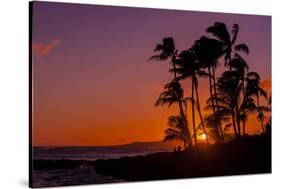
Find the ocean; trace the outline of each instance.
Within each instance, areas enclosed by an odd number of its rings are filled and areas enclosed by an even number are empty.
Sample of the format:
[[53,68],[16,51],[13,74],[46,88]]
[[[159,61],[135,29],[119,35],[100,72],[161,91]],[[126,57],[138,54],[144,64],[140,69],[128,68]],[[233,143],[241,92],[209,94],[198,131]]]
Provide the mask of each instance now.
[[102,147],[97,147],[99,146],[93,147],[33,147],[33,159],[36,160],[40,159],[49,160],[59,160],[63,159],[72,160],[88,160],[90,161],[98,159],[108,159],[124,157],[124,156],[131,157],[129,156],[146,155],[151,153],[172,151],[174,149],[170,146],[166,145],[151,145],[153,146],[133,144],[131,145],[114,146]]
[[[146,143],[134,143],[126,145],[114,146],[108,146],[102,147],[98,146],[92,147],[34,147],[32,152],[33,156],[33,160],[82,160],[93,161],[99,159],[108,159],[124,157],[129,157],[141,155],[145,155],[158,152],[166,152],[173,151],[173,147],[171,145],[160,142],[150,142]],[[81,165],[80,167],[72,169],[67,169],[33,170],[32,173],[33,187],[47,187],[58,186],[71,185],[94,184],[124,182],[125,181],[106,176],[98,175],[95,171],[93,166]]]

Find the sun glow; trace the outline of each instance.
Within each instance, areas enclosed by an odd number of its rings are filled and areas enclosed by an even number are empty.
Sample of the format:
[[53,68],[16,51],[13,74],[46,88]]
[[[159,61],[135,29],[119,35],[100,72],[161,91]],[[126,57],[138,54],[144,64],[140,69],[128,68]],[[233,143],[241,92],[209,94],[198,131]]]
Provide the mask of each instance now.
[[202,140],[206,140],[206,134],[204,133],[200,135],[200,136]]

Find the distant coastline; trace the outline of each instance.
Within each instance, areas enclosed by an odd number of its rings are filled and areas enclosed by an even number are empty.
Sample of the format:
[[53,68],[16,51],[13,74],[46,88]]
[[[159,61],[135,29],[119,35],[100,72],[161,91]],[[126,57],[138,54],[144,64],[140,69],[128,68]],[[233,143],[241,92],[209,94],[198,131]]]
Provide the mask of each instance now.
[[151,146],[157,145],[160,146],[172,146],[176,143],[170,141],[168,142],[163,143],[163,141],[159,141],[161,140],[157,141],[138,141],[127,143],[122,144],[118,144],[114,145],[115,144],[109,145],[33,145],[34,148],[49,148],[66,147],[115,147],[132,146]]

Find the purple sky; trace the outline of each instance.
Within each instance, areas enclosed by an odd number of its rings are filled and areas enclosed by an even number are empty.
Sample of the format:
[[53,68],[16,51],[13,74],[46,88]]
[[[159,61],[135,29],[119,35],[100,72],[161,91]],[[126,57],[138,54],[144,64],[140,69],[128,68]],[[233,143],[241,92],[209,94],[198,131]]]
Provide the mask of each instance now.
[[[41,2],[35,2],[33,11],[33,43],[35,47],[33,63],[34,77],[34,137],[36,145],[103,145],[145,140],[161,140],[169,110],[162,108],[153,108],[154,103],[160,92],[163,85],[168,82],[171,76],[167,71],[170,65],[165,62],[145,62],[153,53],[154,46],[161,41],[163,37],[170,36],[174,38],[176,45],[179,50],[190,47],[194,41],[203,35],[208,35],[204,30],[215,22],[225,22],[230,30],[233,23],[237,23],[240,27],[238,42],[244,42],[250,47],[250,54],[245,57],[252,71],[259,72],[263,80],[271,80],[271,17],[267,16],[245,15],[168,10],[134,8]],[[200,90],[204,101],[206,94],[207,81],[202,80]],[[186,95],[189,95],[189,81],[184,82]],[[115,135],[107,133],[113,131]]]

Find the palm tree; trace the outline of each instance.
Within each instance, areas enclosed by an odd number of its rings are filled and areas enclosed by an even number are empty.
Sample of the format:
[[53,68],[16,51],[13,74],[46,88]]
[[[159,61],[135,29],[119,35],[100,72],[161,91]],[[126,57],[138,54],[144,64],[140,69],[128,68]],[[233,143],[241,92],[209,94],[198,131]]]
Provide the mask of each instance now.
[[256,97],[257,109],[258,113],[258,117],[257,117],[260,122],[262,129],[263,134],[265,132],[264,127],[264,122],[263,124],[264,118],[264,111],[268,111],[268,108],[260,105],[260,97],[264,97],[267,98],[267,94],[265,90],[260,87],[260,77],[258,73],[256,72],[251,72],[247,74],[247,78],[246,79],[247,83],[247,87],[246,89],[248,94]]
[[243,101],[240,105],[238,115],[240,118],[240,119],[243,123],[243,129],[242,134],[243,136],[246,135],[246,123],[248,115],[249,114],[255,112],[257,108],[253,98],[252,98],[247,94],[246,94],[243,99]]
[[[167,38],[163,38],[162,43],[163,44],[157,44],[154,50],[154,51],[158,52],[159,50],[160,54],[158,55],[151,56],[149,60],[154,60],[167,61],[165,60],[170,59],[170,63],[172,64],[173,68],[176,68],[175,61],[177,55],[177,51],[179,51],[175,48],[175,44],[173,38],[169,37],[165,37]],[[176,74],[174,71],[174,79],[176,78]]]
[[[241,86],[242,92],[243,105],[241,110],[243,111],[241,114],[237,113],[237,121],[239,126],[240,127],[240,121],[241,119],[243,124],[243,128],[242,132],[244,136],[245,135],[246,119],[246,106],[250,99],[249,100],[249,96],[246,95],[245,88],[245,76],[249,69],[247,62],[237,53],[236,52],[233,58],[232,57],[230,64],[229,62],[230,67],[234,68],[237,72],[240,79]],[[241,106],[240,105],[239,102],[239,98],[237,101],[237,107]],[[240,95],[239,93],[236,95]],[[239,130],[241,129],[239,127]],[[239,111],[239,108],[238,109]],[[239,134],[240,136],[240,133]]]
[[216,81],[215,70],[218,64],[218,59],[223,53],[223,43],[215,39],[213,39],[203,36],[198,41],[197,39],[192,47],[199,61],[202,65],[202,68],[207,68],[208,72],[209,84],[209,89],[212,105],[212,110],[218,125],[217,129],[218,141],[224,143],[224,138],[221,124],[217,115],[216,108],[217,103],[216,98],[212,98],[217,96],[216,87]]
[[[192,49],[188,49],[190,50],[185,50],[181,52],[176,60],[177,69],[171,71],[175,71],[180,75],[176,78],[180,80],[182,79],[189,78],[193,79],[192,80],[192,94],[191,99],[189,98],[185,98],[186,101],[191,101],[192,107],[193,126],[193,130],[195,142],[195,146],[197,143],[197,138],[195,122],[195,113],[194,109],[195,105],[196,105],[202,125],[203,132],[205,133],[206,137],[206,142],[209,143],[208,136],[203,119],[201,110],[199,94],[198,89],[198,76],[201,77],[207,77],[208,75],[205,71],[201,70],[201,65],[194,54]],[[194,91],[196,96],[196,101],[194,95]]]
[[185,134],[187,139],[188,147],[192,147],[192,141],[191,136],[187,123],[186,117],[182,104],[186,103],[185,102],[183,96],[183,90],[179,82],[177,81],[173,81],[165,85],[164,90],[160,95],[158,99],[155,104],[155,106],[164,105],[168,105],[168,107],[169,107],[174,104],[178,104],[180,109],[180,116],[183,121],[183,123],[185,126]]
[[[223,52],[224,56],[225,66],[229,66],[229,70],[232,71],[233,64],[232,61],[233,61],[232,54],[235,53],[234,57],[235,55],[234,61],[238,60],[241,62],[245,62],[238,53],[239,52],[244,52],[247,54],[249,53],[249,49],[248,46],[242,43],[238,44],[236,44],[238,34],[239,30],[239,25],[237,24],[233,24],[231,32],[229,32],[225,24],[219,22],[215,22],[214,24],[206,29],[207,32],[212,34],[217,39],[221,42],[223,43]],[[240,130],[240,117],[237,113],[237,131],[239,136],[241,135]],[[243,133],[245,130],[245,119],[242,118],[243,124]],[[244,76],[240,79],[242,79],[242,86],[244,89]],[[216,98],[216,86],[214,86],[214,95]],[[239,105],[239,101],[237,101],[236,110],[237,112]],[[243,88],[243,95],[245,98],[245,92]],[[216,83],[214,80],[214,85],[216,85]],[[216,103],[218,102],[215,99]],[[214,78],[215,80],[215,76],[213,76]]]
[[216,22],[212,25],[213,26],[208,27],[206,31],[214,36],[224,44],[224,54],[225,66],[228,65],[230,69],[231,72],[232,70],[232,66],[228,64],[230,64],[232,57],[232,52],[236,51],[237,52],[239,51],[244,52],[247,54],[249,53],[249,49],[247,45],[243,43],[237,44],[236,43],[239,30],[239,25],[237,24],[233,24],[231,32],[231,34],[228,30],[225,24],[224,23]]
[[[227,115],[231,116],[232,120],[232,124],[235,136],[237,139],[241,135],[240,128],[240,122],[238,114],[239,110],[238,103],[239,96],[241,89],[240,79],[239,74],[237,71],[225,71],[219,79],[217,84],[218,94],[216,99],[218,103],[217,107],[219,116],[223,116]],[[209,105],[211,99],[208,99]]]
[[186,128],[184,124],[184,118],[180,117],[182,116],[180,115],[176,116],[170,116],[168,119],[168,120],[167,124],[169,128],[166,129],[165,132],[164,142],[174,140],[178,140],[183,142],[183,145],[185,149],[187,149],[188,139],[186,133]]
[[[177,51],[179,51],[175,48],[175,44],[173,38],[169,37],[163,38],[162,43],[163,44],[157,44],[154,50],[154,51],[161,52],[159,53],[161,54],[152,56],[149,60],[158,60],[162,61],[170,59],[170,63],[172,64],[172,68],[174,69],[176,68],[175,59],[176,61]],[[184,113],[182,101],[178,100],[178,104],[180,111],[181,117],[185,118],[184,119],[184,124],[186,128],[187,131],[189,131],[186,118]],[[190,138],[188,142],[189,142],[189,147],[192,147],[192,142],[190,137],[189,138]],[[174,79],[178,78],[177,77],[175,70],[173,73]],[[176,84],[172,82],[175,86],[178,85],[180,89],[181,87],[179,83]],[[180,98],[180,97],[176,97],[176,99],[181,99]],[[189,137],[190,135],[190,133],[189,132]],[[166,85],[165,88],[167,87]]]

